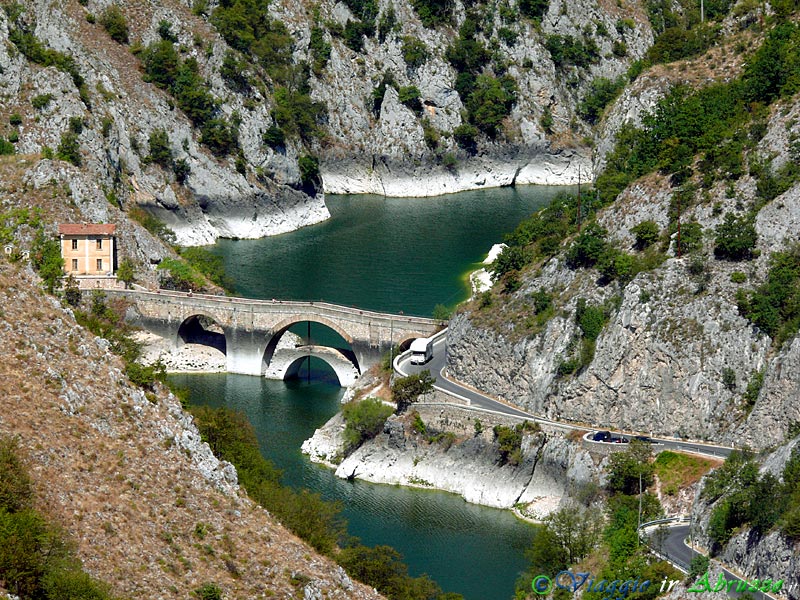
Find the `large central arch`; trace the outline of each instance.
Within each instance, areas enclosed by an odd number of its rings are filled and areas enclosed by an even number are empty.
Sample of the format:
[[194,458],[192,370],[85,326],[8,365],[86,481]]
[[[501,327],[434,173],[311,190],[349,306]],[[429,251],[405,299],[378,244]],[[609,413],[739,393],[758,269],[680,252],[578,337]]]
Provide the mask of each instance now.
[[266,346],[263,357],[264,370],[269,369],[277,347],[282,336],[294,325],[302,323],[315,323],[327,327],[339,335],[351,348],[346,348],[331,346],[325,346],[336,351],[353,365],[358,375],[363,374],[357,356],[353,349],[353,337],[336,323],[325,318],[314,315],[297,315],[280,321],[274,328],[273,332]]

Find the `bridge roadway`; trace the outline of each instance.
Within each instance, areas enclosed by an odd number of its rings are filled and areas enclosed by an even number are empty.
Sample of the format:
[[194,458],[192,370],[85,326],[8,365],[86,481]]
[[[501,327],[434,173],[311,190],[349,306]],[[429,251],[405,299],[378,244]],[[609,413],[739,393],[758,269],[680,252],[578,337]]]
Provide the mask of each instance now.
[[[281,336],[294,324],[306,322],[320,323],[338,333],[346,343],[338,351],[351,362],[360,376],[394,346],[402,346],[417,337],[429,337],[441,327],[441,322],[427,318],[376,312],[322,302],[263,300],[187,293],[163,290],[151,291],[106,289],[107,297],[125,299],[130,305],[126,313],[127,321],[162,337],[175,349],[189,342],[201,343],[218,348],[226,355],[228,372],[261,376],[269,371],[271,362]],[[307,355],[313,351],[313,341],[306,340],[308,351]],[[313,353],[325,360],[325,353]]]
[[[487,411],[540,423],[567,430],[592,430],[593,426],[555,421],[534,415],[465,385],[445,375],[446,359],[446,331],[438,335],[433,345],[433,357],[426,365],[411,365],[410,354],[406,353],[399,356],[395,361],[395,370],[402,375],[406,375],[428,369],[435,380],[434,388],[466,401],[469,407],[479,411]],[[720,458],[726,458],[733,449],[729,447],[690,441],[676,438],[667,438],[651,437],[655,451],[665,449],[676,450]],[[614,436],[632,438],[637,432],[611,431]],[[589,442],[601,445],[610,443],[608,442]],[[625,444],[612,444],[624,448]]]

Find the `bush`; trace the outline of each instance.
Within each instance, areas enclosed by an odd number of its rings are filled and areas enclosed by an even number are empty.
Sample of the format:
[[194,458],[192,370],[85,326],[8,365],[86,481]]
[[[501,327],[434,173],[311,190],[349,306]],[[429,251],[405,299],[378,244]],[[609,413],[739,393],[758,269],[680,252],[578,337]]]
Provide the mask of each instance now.
[[148,160],[156,163],[165,168],[171,167],[173,158],[169,137],[166,131],[162,129],[156,129],[151,132],[149,138],[149,153]]
[[607,247],[607,243],[604,238],[607,234],[607,230],[595,222],[592,222],[586,226],[573,243],[567,252],[566,257],[567,264],[570,268],[575,269],[582,267],[591,267],[595,265]]
[[680,241],[676,236],[675,241],[675,252],[684,255],[700,251],[703,245],[703,232],[702,227],[697,221],[691,221],[681,225],[681,230]]
[[18,113],[14,113],[10,115],[9,119],[9,123],[13,126],[18,126],[22,124],[23,120],[20,114]]
[[308,155],[301,155],[298,160],[298,164],[302,183],[307,186],[316,186],[319,180],[320,171],[319,170],[319,162],[316,156]]
[[422,104],[420,100],[420,91],[415,85],[401,87],[398,91],[399,101],[413,111],[418,115],[422,113]]
[[476,151],[476,140],[478,133],[478,129],[474,126],[465,122],[453,129],[453,137],[458,145],[467,151],[472,153]]
[[157,266],[157,270],[162,273],[162,280],[161,284],[164,289],[172,289],[187,292],[194,290],[200,290],[204,288],[204,280],[187,262],[167,257],[163,259]]
[[48,93],[49,94],[44,94],[38,95],[32,98],[31,103],[34,109],[41,110],[48,106],[52,99],[53,99],[53,95]]
[[32,265],[42,279],[48,293],[52,294],[59,285],[63,276],[63,270],[64,262],[61,256],[61,246],[59,241],[51,236],[46,234],[42,228],[36,233],[31,250],[31,257]]
[[741,284],[746,282],[747,278],[746,274],[740,271],[733,271],[730,276],[730,280],[732,283]]
[[420,395],[430,392],[433,388],[434,381],[428,368],[419,373],[396,379],[392,384],[391,388],[393,401],[397,403],[397,413],[399,414],[405,411],[411,403],[416,402]]
[[750,216],[737,217],[731,213],[726,213],[724,221],[717,226],[714,253],[717,258],[737,261],[752,258],[752,252],[756,245],[757,241],[754,219]]
[[452,18],[453,0],[411,0],[411,4],[425,27],[432,28],[447,23]]
[[127,22],[124,15],[121,10],[117,5],[112,5],[105,9],[100,18],[100,22],[106,31],[113,40],[121,44],[127,44],[129,40],[129,32]]
[[626,83],[626,77],[620,77],[615,80],[611,80],[607,78],[600,77],[593,80],[584,98],[579,105],[578,110],[581,117],[587,122],[591,124],[597,123],[603,112],[606,106],[616,99],[623,89]]
[[424,42],[412,36],[403,36],[402,41],[401,50],[405,61],[409,68],[416,69],[423,65],[428,60],[428,49]]
[[206,583],[194,591],[194,595],[200,600],[222,600],[222,589],[217,585],[213,583]]
[[515,80],[508,75],[498,79],[489,75],[477,75],[473,89],[467,99],[466,106],[469,112],[470,120],[482,131],[491,137],[495,136],[501,123],[510,113],[516,100],[517,87]]
[[0,135],[0,156],[5,155],[13,155],[16,151],[14,145],[10,142],[5,139]]
[[526,17],[536,20],[540,20],[548,10],[549,0],[519,0],[519,9],[521,14]]
[[767,280],[754,291],[746,292],[740,289],[737,297],[738,311],[771,337],[776,347],[781,345],[800,330],[800,304],[797,300],[800,295],[800,248],[796,247],[788,253],[774,253],[771,257]]
[[205,275],[208,279],[228,292],[233,292],[234,281],[225,273],[223,258],[215,254],[203,247],[188,247],[180,249],[180,255],[194,269]]
[[386,405],[377,398],[368,398],[358,402],[350,402],[343,407],[342,413],[346,423],[344,435],[349,450],[355,449],[365,441],[374,437],[381,432],[387,419],[394,411],[392,407]]
[[584,68],[596,62],[599,58],[599,50],[593,39],[586,37],[582,40],[568,35],[551,34],[546,37],[545,46],[549,53],[556,67],[562,69],[569,66],[575,66],[580,68]]
[[645,249],[659,240],[660,231],[658,226],[654,221],[648,220],[640,223],[629,230],[635,237],[635,241],[634,245],[635,249],[640,251]]

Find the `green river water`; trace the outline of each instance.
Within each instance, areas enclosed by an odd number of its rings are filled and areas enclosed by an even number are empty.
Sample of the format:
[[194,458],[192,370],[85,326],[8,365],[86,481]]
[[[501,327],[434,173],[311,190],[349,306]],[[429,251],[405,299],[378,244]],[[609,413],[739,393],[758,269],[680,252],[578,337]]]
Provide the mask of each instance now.
[[[233,278],[238,296],[327,301],[370,309],[429,316],[436,304],[454,305],[469,296],[465,274],[481,261],[494,243],[563,188],[531,187],[484,190],[423,199],[396,199],[371,196],[328,196],[331,220],[284,235],[258,240],[222,240],[211,250],[223,257],[227,274]],[[283,382],[238,375],[173,375],[175,383],[190,390],[190,399],[194,404],[223,405],[246,412],[256,430],[263,454],[284,470],[284,484],[307,488],[343,504],[350,534],[371,545],[389,544],[402,553],[412,575],[429,574],[446,590],[463,594],[466,600],[507,600],[512,597],[516,578],[526,565],[524,555],[535,530],[506,512],[468,504],[455,494],[339,480],[330,470],[311,463],[300,451],[301,443],[337,411],[343,391],[325,364],[312,359],[312,378]]]

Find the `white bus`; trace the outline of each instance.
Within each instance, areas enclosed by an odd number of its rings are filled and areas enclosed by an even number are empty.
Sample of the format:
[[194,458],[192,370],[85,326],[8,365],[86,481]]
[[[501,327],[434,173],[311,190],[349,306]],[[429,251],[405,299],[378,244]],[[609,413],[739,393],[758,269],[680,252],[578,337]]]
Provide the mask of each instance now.
[[416,338],[411,344],[410,349],[412,353],[411,360],[411,364],[423,364],[427,362],[432,358],[433,352],[433,338]]

